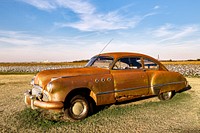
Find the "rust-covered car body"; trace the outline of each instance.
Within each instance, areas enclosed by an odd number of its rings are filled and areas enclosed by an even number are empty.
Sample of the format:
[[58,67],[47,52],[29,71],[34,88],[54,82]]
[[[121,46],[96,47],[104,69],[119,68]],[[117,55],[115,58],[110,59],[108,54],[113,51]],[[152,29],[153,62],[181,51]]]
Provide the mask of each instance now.
[[85,67],[81,68],[69,68],[65,69],[45,70],[38,73],[35,77],[32,82],[33,88],[29,90],[25,93],[25,104],[30,105],[33,109],[37,107],[46,109],[55,110],[64,110],[69,117],[73,119],[82,119],[88,116],[94,105],[96,106],[110,104],[114,103],[128,100],[145,96],[158,95],[159,99],[164,100],[170,99],[175,93],[187,87],[188,85],[187,80],[180,73],[168,71],[160,62],[153,58],[144,54],[123,52],[116,52],[112,53],[108,53],[100,54],[95,56],[89,61]]

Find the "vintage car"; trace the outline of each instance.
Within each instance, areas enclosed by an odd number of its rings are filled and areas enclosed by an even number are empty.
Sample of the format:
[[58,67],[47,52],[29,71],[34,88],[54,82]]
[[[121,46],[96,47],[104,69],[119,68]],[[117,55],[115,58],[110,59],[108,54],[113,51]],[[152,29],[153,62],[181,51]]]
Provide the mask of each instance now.
[[157,95],[160,100],[168,100],[172,98],[175,93],[180,91],[188,86],[188,84],[186,80],[180,73],[167,71],[167,68],[155,59],[146,55],[137,53],[119,52],[115,52],[113,53],[106,53],[97,55],[90,59],[86,66],[82,68],[71,68],[51,70],[45,70],[38,73],[33,79],[31,83],[34,87],[26,92],[25,93],[25,103],[31,106],[32,109],[41,108],[51,110],[63,111],[67,117],[75,120],[79,120],[83,119],[92,113],[95,106],[112,104],[118,102],[120,102],[140,97]]

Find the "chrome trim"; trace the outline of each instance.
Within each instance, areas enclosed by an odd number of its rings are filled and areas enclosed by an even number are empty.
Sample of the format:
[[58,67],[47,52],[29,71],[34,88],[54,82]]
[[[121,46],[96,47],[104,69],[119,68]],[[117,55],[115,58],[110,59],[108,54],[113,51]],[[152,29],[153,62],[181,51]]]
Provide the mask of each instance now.
[[105,82],[105,79],[103,78],[101,78],[101,82]]
[[98,83],[99,81],[99,79],[95,79],[95,82]]
[[36,100],[36,96],[35,95],[31,95],[31,93],[28,89],[28,91],[24,93],[25,97],[25,102],[27,106],[28,104],[28,102],[26,100],[28,96],[31,100],[31,109],[33,109],[33,110],[38,108],[34,106],[34,101]]
[[128,91],[140,89],[144,88],[148,88],[148,86],[142,86],[142,87],[128,88],[119,90],[115,90],[111,91],[101,92],[97,93],[97,95],[106,94],[119,92]]
[[111,81],[111,78],[107,78],[107,81]]
[[186,81],[180,81],[178,82],[174,82],[163,84],[159,84],[151,86],[152,87],[160,87],[168,85],[177,84],[184,83]]
[[183,83],[186,81],[180,81],[178,82],[174,82],[163,84],[159,84],[151,86],[143,86],[132,88],[127,88],[119,90],[107,91],[103,92],[99,92],[95,95],[99,95],[106,94],[119,92],[128,91],[140,89],[147,88],[156,87],[160,87],[168,85],[177,84]]

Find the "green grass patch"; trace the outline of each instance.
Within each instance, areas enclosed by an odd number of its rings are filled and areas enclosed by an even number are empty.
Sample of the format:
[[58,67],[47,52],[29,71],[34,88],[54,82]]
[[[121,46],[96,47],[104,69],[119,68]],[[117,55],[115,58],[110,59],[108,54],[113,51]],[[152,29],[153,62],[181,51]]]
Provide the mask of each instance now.
[[29,128],[33,128],[36,127],[47,131],[54,127],[66,126],[70,126],[70,127],[83,125],[88,124],[97,125],[102,124],[106,121],[115,121],[120,119],[120,118],[128,115],[135,116],[135,119],[140,119],[140,115],[144,115],[144,113],[148,114],[149,112],[147,111],[153,111],[151,112],[163,110],[161,111],[162,115],[166,109],[171,109],[171,111],[175,108],[179,107],[183,107],[187,101],[191,100],[191,98],[190,94],[184,92],[182,93],[177,93],[171,100],[165,101],[146,102],[139,104],[123,104],[123,106],[119,105],[114,105],[110,107],[106,108],[87,118],[81,121],[70,121],[63,118],[63,114],[61,113],[57,113],[57,114],[43,110],[40,109],[34,110],[27,108],[20,112],[16,115],[16,118],[19,122],[19,127]]
[[19,120],[19,127],[30,128],[35,127],[40,128],[46,130],[50,129],[52,127],[56,126],[60,126],[64,124],[66,124],[66,122],[64,122],[59,118],[61,117],[60,114],[49,113],[49,112],[42,110],[38,109],[36,110],[32,110],[31,108],[27,108],[17,114],[15,118]]
[[[147,102],[146,102],[139,104],[130,104],[123,106],[117,105],[101,111],[96,114],[95,117],[102,117],[100,118],[107,117],[114,117],[112,118],[120,117],[124,115],[131,114],[135,114],[133,113],[142,110],[148,109],[157,110],[161,108],[167,108],[181,106],[188,102],[190,99],[191,101],[191,95],[183,92],[184,93],[177,93],[172,99],[165,101]],[[92,115],[91,117],[93,117]]]

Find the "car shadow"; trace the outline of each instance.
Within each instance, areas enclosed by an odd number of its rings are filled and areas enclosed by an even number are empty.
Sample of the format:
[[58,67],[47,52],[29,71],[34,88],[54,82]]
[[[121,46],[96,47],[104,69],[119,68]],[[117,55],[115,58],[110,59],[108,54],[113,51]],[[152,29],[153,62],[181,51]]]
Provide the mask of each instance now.
[[97,114],[99,112],[109,108],[111,105],[119,105],[126,104],[134,102],[136,102],[144,100],[155,97],[157,96],[155,95],[151,96],[149,96],[137,98],[125,101],[119,102],[117,102],[113,104],[104,105],[96,106],[94,109],[94,110],[93,114]]
[[[113,105],[117,105],[128,104],[134,102],[136,102],[144,100],[151,98],[157,97],[157,95],[153,95],[151,96],[147,96],[133,99],[125,101],[119,102],[117,102]],[[93,115],[94,114],[96,114],[101,111],[107,109],[112,105],[114,104],[108,104],[110,105],[106,105],[96,106],[94,109]],[[189,90],[192,88],[189,84],[188,86],[184,88],[177,92],[177,93],[181,93]]]

